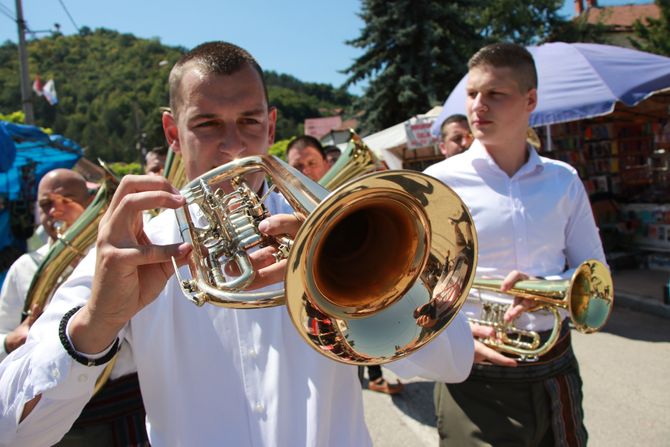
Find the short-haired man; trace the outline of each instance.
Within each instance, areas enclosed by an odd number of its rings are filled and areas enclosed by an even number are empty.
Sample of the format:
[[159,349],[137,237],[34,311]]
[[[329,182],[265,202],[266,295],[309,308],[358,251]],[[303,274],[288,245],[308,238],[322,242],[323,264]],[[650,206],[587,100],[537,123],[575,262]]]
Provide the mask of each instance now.
[[144,170],[145,174],[150,175],[163,175],[163,172],[166,160],[167,154],[167,149],[164,147],[156,147],[147,152],[145,159],[145,163]]
[[[24,344],[30,328],[43,311],[34,303],[30,313],[18,326],[33,278],[49,251],[51,243],[69,227],[77,221],[92,200],[86,181],[79,173],[68,169],[55,169],[45,174],[39,182],[37,197],[40,222],[49,238],[49,242],[34,252],[23,255],[10,267],[0,294],[0,339],[4,348],[0,354],[0,360]],[[147,431],[142,425],[145,415],[136,374],[124,368],[122,359],[110,373],[110,378],[77,418],[72,427],[58,445],[64,447],[86,445],[147,446]]]
[[442,124],[440,128],[440,138],[439,147],[442,154],[447,158],[456,155],[465,151],[469,148],[473,141],[473,137],[466,116],[459,114],[452,114]]
[[286,153],[288,164],[296,169],[311,179],[318,182],[323,177],[330,167],[327,162],[325,152],[319,140],[314,137],[307,135],[302,135],[291,140],[288,145]]
[[[466,103],[467,115],[475,140],[467,152],[431,166],[426,171],[454,189],[471,211],[477,232],[479,252],[477,274],[502,279],[501,291],[507,291],[518,281],[532,277],[569,278],[579,264],[588,259],[606,260],[586,192],[576,170],[566,163],[542,157],[526,141],[529,118],[537,103],[537,74],[532,56],[525,48],[511,44],[494,44],[481,49],[469,60]],[[577,361],[572,351],[567,320],[563,320],[561,337],[554,347],[536,362],[518,361],[486,346],[479,341],[475,341],[475,364],[468,380],[461,384],[437,384],[434,392],[441,446],[513,445],[518,446],[584,446],[588,436],[583,421],[581,382]],[[481,298],[509,304],[505,319],[521,330],[534,330],[546,337],[554,325],[554,317],[544,312],[524,312],[531,304],[525,301],[514,301],[509,296],[481,291]],[[468,317],[479,318],[482,307],[475,292],[462,309]],[[483,338],[493,336],[492,329],[473,325],[473,335]]]
[[[26,299],[29,287],[38,268],[48,251],[51,243],[47,243],[35,251],[23,255],[16,260],[9,269],[0,294],[0,341],[3,349],[0,350],[0,360],[25,342],[29,328],[42,311],[37,308],[18,326]],[[42,227],[49,238],[49,242],[56,240],[59,234],[76,221],[90,201],[85,179],[77,172],[67,169],[55,169],[45,174],[39,182],[37,195],[39,220]]]
[[[174,212],[167,209],[144,227],[140,215],[145,208],[180,208],[186,201],[164,178],[156,176],[125,176],[99,226],[96,253],[84,259],[31,330],[27,343],[0,364],[0,443],[19,445],[49,445],[60,435],[90,397],[93,377],[103,369],[101,365],[121,338],[131,345],[147,411],[147,426],[152,447],[171,445],[363,446],[372,445],[364,420],[361,392],[355,367],[322,357],[300,339],[286,310],[281,307],[241,310],[208,306],[200,309],[183,298],[178,280],[172,273],[172,259],[185,266],[192,247],[181,239]],[[170,73],[170,109],[162,117],[167,143],[182,156],[187,177],[192,180],[213,168],[240,157],[265,154],[274,139],[276,109],[269,107],[262,69],[247,51],[226,42],[211,42],[198,46],[179,60]],[[436,340],[410,356],[388,366],[402,376],[416,375],[448,382],[463,380],[471,367],[474,344],[465,320],[458,316]],[[269,192],[264,202],[272,215],[260,223],[259,230],[268,235],[295,235],[300,223],[287,202],[277,192]],[[271,246],[251,253],[251,261],[258,271],[253,286],[281,288],[287,261],[275,262]],[[252,191],[267,192],[263,174],[245,177]],[[82,365],[75,357],[84,357],[90,366]],[[66,336],[58,338],[58,327]]]

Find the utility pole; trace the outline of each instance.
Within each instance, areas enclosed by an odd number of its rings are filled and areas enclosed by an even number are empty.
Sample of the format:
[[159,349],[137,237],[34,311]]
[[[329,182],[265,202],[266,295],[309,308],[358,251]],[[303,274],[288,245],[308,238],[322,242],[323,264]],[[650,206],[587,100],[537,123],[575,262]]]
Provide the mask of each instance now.
[[20,81],[21,90],[22,106],[25,117],[25,123],[30,125],[34,124],[34,116],[30,85],[28,65],[28,61],[25,36],[26,26],[23,16],[21,0],[15,0],[18,31],[19,53]]

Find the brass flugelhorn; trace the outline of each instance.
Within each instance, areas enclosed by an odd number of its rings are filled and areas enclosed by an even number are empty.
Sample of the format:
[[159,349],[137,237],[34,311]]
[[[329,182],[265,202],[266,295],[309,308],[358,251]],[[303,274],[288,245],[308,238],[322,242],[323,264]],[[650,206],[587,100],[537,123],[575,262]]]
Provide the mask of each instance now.
[[502,320],[509,305],[494,302],[482,298],[482,314],[479,319],[471,318],[470,322],[495,328],[495,336],[481,341],[498,351],[518,356],[522,360],[531,361],[548,352],[558,340],[562,319],[558,309],[567,309],[573,326],[580,332],[591,333],[599,331],[608,321],[613,305],[614,294],[612,277],[607,267],[599,261],[591,259],[580,264],[569,280],[526,280],[517,282],[514,287],[506,292],[500,292],[502,280],[484,279],[476,278],[473,283],[472,290],[495,292],[535,301],[537,305],[530,311],[548,310],[554,316],[554,326],[547,340],[542,342],[537,332],[521,330]]
[[[351,181],[330,192],[275,157],[263,155],[235,160],[211,171],[192,181],[181,190],[188,203],[175,212],[183,239],[193,245],[189,261],[191,280],[182,279],[175,263],[176,276],[186,297],[197,305],[208,303],[231,308],[257,308],[286,304],[291,319],[303,339],[318,352],[336,361],[353,364],[382,364],[405,356],[433,339],[450,323],[465,301],[474,276],[477,248],[476,232],[468,209],[451,189],[432,177],[414,171],[385,171],[372,173]],[[258,232],[258,223],[268,215],[264,203],[269,192],[259,198],[245,181],[244,176],[257,175],[259,171],[267,176],[304,221],[294,240],[272,240]],[[278,245],[287,260],[285,290],[247,290],[255,275],[247,250],[264,245]],[[230,278],[223,268],[228,261],[238,266],[239,274]]]
[[318,182],[327,189],[332,190],[350,180],[365,174],[376,171],[383,170],[384,166],[368,146],[363,141],[353,129],[349,129],[350,137],[346,147],[337,161]]

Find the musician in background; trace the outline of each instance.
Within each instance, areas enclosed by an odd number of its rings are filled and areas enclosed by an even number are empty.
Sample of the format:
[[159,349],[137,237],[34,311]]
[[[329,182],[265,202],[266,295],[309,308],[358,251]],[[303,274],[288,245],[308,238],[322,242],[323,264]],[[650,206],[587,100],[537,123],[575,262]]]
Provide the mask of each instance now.
[[307,135],[302,135],[291,140],[288,144],[286,154],[288,164],[296,169],[311,179],[318,182],[323,177],[330,167],[326,160],[326,155],[324,149],[319,140],[314,137]]
[[[569,278],[579,264],[588,259],[605,260],[602,246],[586,192],[576,170],[566,163],[541,157],[526,140],[530,114],[537,105],[537,74],[532,56],[522,47],[511,44],[495,44],[480,49],[469,61],[466,107],[469,123],[475,138],[471,148],[457,157],[449,158],[428,168],[425,172],[439,179],[454,189],[471,211],[477,232],[479,253],[477,274],[503,279],[501,291],[509,290],[516,282],[533,277]],[[586,446],[587,434],[583,421],[581,381],[577,361],[572,350],[568,322],[563,319],[561,338],[554,347],[535,362],[518,361],[475,341],[475,364],[469,378],[461,384],[436,384],[435,401],[441,446],[513,445],[518,446]],[[517,328],[537,331],[545,338],[555,324],[553,316],[538,312],[525,312],[533,302],[514,300],[508,295],[497,294],[488,298],[511,304],[505,315],[505,321],[513,321]],[[480,317],[481,305],[474,290],[461,312],[474,319]],[[491,328],[472,325],[474,337],[485,338],[494,335]]]
[[8,271],[0,296],[0,340],[3,348],[0,354],[0,360],[24,343],[29,329],[43,309],[33,308],[28,317],[21,322],[21,317],[29,287],[38,268],[48,251],[51,243],[68,227],[74,223],[91,201],[85,180],[80,174],[68,169],[57,169],[49,172],[43,176],[38,186],[38,211],[40,223],[50,241],[35,251],[23,255],[14,262]]
[[447,117],[440,127],[440,140],[439,147],[442,154],[447,158],[456,155],[465,151],[469,148],[473,141],[473,137],[466,116],[459,114],[454,114]]
[[145,157],[145,163],[144,170],[145,174],[150,175],[163,175],[163,172],[166,161],[167,153],[167,148],[159,146],[148,151]]
[[[25,343],[30,328],[43,311],[34,304],[26,318],[19,324],[32,280],[53,242],[78,220],[92,200],[85,179],[77,172],[67,169],[56,169],[45,174],[38,185],[38,210],[40,222],[49,238],[49,242],[34,252],[25,254],[10,267],[0,294],[0,339],[4,339],[2,358]],[[144,421],[145,412],[142,403],[136,374],[130,374],[122,359],[111,376],[114,380],[107,383],[83,411],[69,432],[56,445],[60,447],[97,446],[144,446],[148,444]]]
[[[0,364],[0,445],[47,445],[58,436],[90,397],[93,387],[91,380],[98,375],[122,339],[131,346],[147,410],[147,426],[152,446],[371,446],[364,418],[362,396],[355,367],[335,362],[317,353],[301,339],[284,307],[240,310],[212,306],[198,307],[185,300],[171,263],[186,266],[192,246],[182,241],[173,210],[166,210],[145,226],[140,217],[143,209],[183,207],[186,199],[161,176],[125,176],[99,226],[96,250],[83,259],[31,330],[27,342]],[[241,157],[265,154],[274,140],[277,110],[269,106],[262,69],[247,51],[226,42],[207,42],[184,54],[170,72],[170,112],[163,113],[163,127],[168,144],[181,155],[188,179],[194,180],[212,168]],[[472,365],[473,341],[466,321],[459,315],[431,344],[387,366],[399,375],[451,382],[465,379]],[[295,235],[302,223],[282,196],[271,190],[264,199],[271,216],[260,223],[259,230],[268,235]],[[257,272],[252,286],[282,288],[287,260],[275,262],[275,247],[264,247],[249,255]],[[260,194],[267,189],[263,175],[247,176],[249,187]]]

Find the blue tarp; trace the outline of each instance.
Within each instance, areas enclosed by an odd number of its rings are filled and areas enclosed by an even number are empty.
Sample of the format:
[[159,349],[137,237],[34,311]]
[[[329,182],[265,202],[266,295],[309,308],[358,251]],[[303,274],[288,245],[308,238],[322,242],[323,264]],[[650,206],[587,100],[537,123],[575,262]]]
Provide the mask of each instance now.
[[[20,217],[26,218],[25,214],[17,216],[17,210],[25,210],[28,214],[28,218],[32,217],[32,203],[36,198],[37,185],[44,174],[56,168],[72,168],[82,155],[83,151],[78,144],[59,135],[48,135],[36,126],[21,125],[0,121],[0,202],[2,206],[0,213],[0,251],[11,247],[24,246],[26,241],[12,233],[12,221]],[[13,209],[14,213],[9,211]]]
[[[612,113],[617,102],[621,102],[628,106],[634,106],[655,93],[670,88],[670,58],[653,54],[621,47],[595,44],[572,44],[557,42],[527,48],[535,60],[539,79],[537,108],[530,116],[530,127],[587,119]],[[434,135],[438,135],[441,124],[449,116],[456,113],[465,114],[465,88],[467,80],[467,74],[454,89],[444,104],[443,110],[431,129]]]

